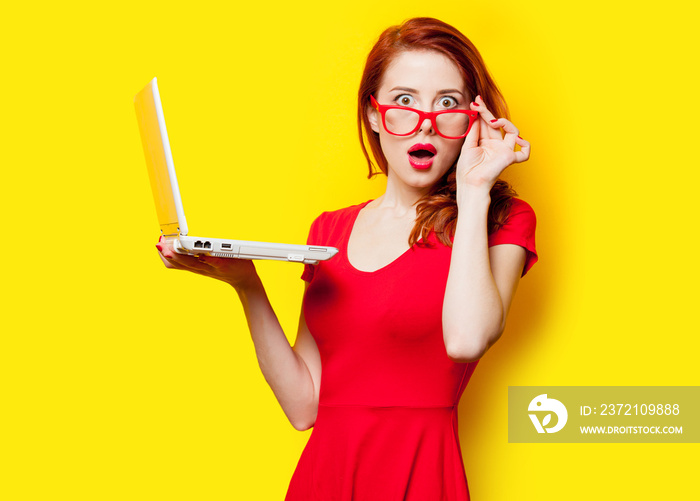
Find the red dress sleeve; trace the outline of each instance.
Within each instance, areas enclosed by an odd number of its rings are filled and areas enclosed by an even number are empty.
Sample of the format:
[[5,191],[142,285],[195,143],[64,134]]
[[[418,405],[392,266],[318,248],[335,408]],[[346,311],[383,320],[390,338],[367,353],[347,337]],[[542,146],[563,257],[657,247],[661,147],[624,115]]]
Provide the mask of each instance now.
[[522,274],[523,277],[527,272],[538,260],[535,243],[536,216],[531,206],[525,202],[513,197],[512,202],[511,210],[505,224],[495,232],[489,235],[488,240],[489,247],[502,244],[514,244],[522,247],[527,251],[526,259]]

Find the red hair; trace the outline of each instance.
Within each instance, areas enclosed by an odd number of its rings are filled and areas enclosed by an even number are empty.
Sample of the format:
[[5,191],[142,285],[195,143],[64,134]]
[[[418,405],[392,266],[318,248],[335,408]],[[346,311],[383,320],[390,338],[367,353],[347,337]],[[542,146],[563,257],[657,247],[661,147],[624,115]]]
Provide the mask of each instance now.
[[[477,49],[466,36],[453,27],[437,19],[421,17],[409,19],[400,25],[390,27],[383,32],[368,55],[358,94],[358,127],[361,145],[369,167],[369,178],[382,172],[387,175],[387,162],[380,145],[379,134],[372,130],[367,113],[371,95],[376,93],[388,66],[396,55],[407,50],[433,50],[445,55],[457,66],[463,76],[471,99],[480,94],[487,108],[496,116],[508,118],[508,107]],[[417,214],[416,222],[409,238],[409,245],[413,245],[422,237],[425,243],[430,232],[434,231],[441,242],[446,245],[451,245],[457,218],[455,165],[453,165],[442,179],[435,184],[429,193],[422,197],[416,204]],[[491,190],[491,202],[488,215],[488,230],[491,234],[504,223],[510,210],[511,200],[515,193],[508,183],[499,179]],[[366,145],[368,144],[379,171],[375,167]]]

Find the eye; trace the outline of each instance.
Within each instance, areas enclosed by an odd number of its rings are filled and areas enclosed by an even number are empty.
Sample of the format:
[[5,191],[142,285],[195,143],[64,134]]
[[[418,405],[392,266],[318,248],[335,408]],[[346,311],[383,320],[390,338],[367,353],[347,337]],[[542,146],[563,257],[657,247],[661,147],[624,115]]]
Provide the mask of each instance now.
[[445,96],[440,99],[439,104],[441,108],[449,109],[457,107],[459,103],[456,99],[450,96]]
[[412,106],[416,103],[413,97],[407,94],[403,94],[398,96],[393,100],[399,105],[402,106],[408,106],[406,107]]

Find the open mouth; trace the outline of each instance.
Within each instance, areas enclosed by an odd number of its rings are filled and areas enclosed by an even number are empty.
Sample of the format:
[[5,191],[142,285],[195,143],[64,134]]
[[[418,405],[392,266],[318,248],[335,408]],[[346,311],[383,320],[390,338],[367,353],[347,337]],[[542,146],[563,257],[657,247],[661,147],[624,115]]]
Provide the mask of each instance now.
[[433,158],[434,154],[431,152],[427,150],[419,149],[421,150],[416,150],[409,153],[410,154],[412,158],[425,161],[425,160]]
[[432,164],[434,156],[437,154],[436,148],[430,144],[415,144],[408,150],[409,161],[412,166],[417,169],[428,169]]

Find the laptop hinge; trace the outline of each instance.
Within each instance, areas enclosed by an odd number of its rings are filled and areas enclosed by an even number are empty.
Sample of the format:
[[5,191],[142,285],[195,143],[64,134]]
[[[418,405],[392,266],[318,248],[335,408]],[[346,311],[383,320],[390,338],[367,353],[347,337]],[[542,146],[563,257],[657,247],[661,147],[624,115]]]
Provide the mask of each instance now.
[[177,222],[173,223],[169,223],[160,225],[161,235],[165,237],[177,237],[181,235],[179,226]]

